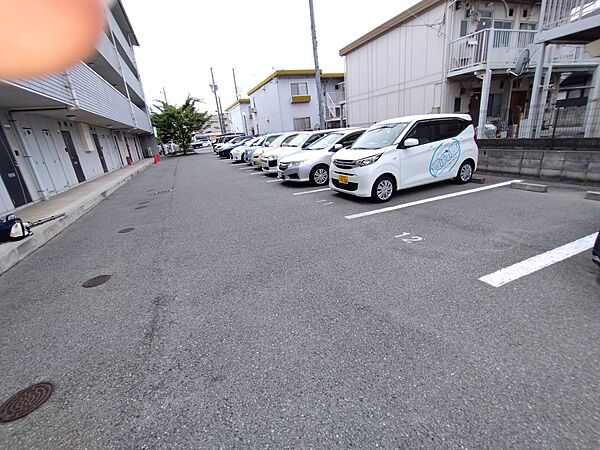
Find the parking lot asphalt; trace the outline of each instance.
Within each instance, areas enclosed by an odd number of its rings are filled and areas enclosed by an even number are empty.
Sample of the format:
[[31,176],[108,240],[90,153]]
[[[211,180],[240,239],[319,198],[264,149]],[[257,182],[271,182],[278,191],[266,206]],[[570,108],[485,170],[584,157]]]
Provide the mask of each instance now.
[[[511,180],[487,175],[485,185],[441,183],[398,193],[389,203],[378,205],[321,188],[284,183],[208,153],[165,160],[124,187],[43,248],[0,277],[0,321],[2,354],[0,400],[35,382],[50,380],[56,391],[45,405],[22,420],[0,425],[0,441],[8,448],[146,448],[285,447],[528,448],[595,448],[600,440],[600,288],[600,272],[592,263],[589,250],[495,288],[479,278],[594,233],[600,228],[600,203],[584,199],[583,188],[553,185],[548,193],[518,191],[505,186],[469,192]],[[106,284],[88,290],[80,286],[86,279],[102,274],[112,275]],[[362,213],[421,201],[425,203],[352,219]],[[128,234],[116,233],[127,226],[136,228]],[[461,191],[465,195],[435,199]]]

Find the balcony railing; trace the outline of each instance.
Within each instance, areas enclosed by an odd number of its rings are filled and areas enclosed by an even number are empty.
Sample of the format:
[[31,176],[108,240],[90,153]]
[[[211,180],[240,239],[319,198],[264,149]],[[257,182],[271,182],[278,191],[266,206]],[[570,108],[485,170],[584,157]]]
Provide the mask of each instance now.
[[343,102],[345,99],[344,92],[325,92],[326,116],[326,120],[336,120],[342,118],[343,114]]
[[600,14],[600,1],[596,0],[548,0],[546,6],[542,28],[544,30],[548,30],[557,27],[571,24],[590,17]]
[[[451,41],[449,49],[449,75],[465,72],[467,70],[475,70],[482,69],[488,66],[493,69],[513,69],[519,56],[525,49],[529,49],[531,57],[529,65],[534,67],[536,63],[534,38],[537,32],[528,30],[495,30],[485,29]],[[573,65],[591,63],[599,61],[589,55],[581,45],[562,45],[557,47],[553,53],[547,51],[545,63],[549,63],[551,58],[554,65]],[[493,30],[493,41],[491,47],[489,43],[490,35]]]

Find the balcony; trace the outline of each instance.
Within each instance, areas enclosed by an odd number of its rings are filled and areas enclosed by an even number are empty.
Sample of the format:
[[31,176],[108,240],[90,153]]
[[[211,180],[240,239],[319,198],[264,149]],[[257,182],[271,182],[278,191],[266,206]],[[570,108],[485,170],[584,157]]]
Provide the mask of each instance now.
[[343,116],[343,104],[345,97],[343,92],[325,92],[326,120],[340,120]]
[[536,42],[559,42],[586,43],[598,39],[600,31],[600,1],[596,0],[546,0],[541,31],[536,38]]
[[130,60],[131,64],[135,66],[135,57],[133,49],[130,44],[128,40],[123,33],[112,13],[108,13],[107,18],[109,23],[110,29],[114,34],[117,40]]
[[[451,41],[449,47],[449,77],[470,73],[488,68],[495,70],[504,70],[513,69],[520,54],[526,49],[530,50],[531,59],[529,63],[530,69],[536,66],[536,60],[534,53],[536,49],[535,38],[538,31],[514,30],[495,30],[485,29]],[[561,45],[552,53],[548,51],[544,65],[549,64],[552,58],[553,65],[573,67],[578,66],[592,66],[598,63],[598,59],[593,58],[587,53],[582,45]],[[489,41],[491,33],[493,35],[491,45]]]
[[151,133],[153,132],[153,128],[149,117],[147,112],[144,111],[135,105],[132,105],[137,126],[138,129]]

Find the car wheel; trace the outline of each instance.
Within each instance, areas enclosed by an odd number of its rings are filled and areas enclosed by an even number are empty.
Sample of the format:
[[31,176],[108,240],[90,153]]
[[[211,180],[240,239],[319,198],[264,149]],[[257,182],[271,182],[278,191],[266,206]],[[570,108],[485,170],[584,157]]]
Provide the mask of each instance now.
[[395,182],[391,176],[387,175],[384,175],[377,179],[373,186],[371,196],[373,200],[379,203],[387,202],[393,195],[396,189]]
[[460,167],[457,175],[454,179],[456,183],[460,184],[464,184],[468,183],[471,179],[473,175],[474,169],[472,163],[466,160]]
[[316,165],[311,171],[310,175],[310,179],[313,184],[317,186],[323,186],[329,183],[329,167],[325,165]]

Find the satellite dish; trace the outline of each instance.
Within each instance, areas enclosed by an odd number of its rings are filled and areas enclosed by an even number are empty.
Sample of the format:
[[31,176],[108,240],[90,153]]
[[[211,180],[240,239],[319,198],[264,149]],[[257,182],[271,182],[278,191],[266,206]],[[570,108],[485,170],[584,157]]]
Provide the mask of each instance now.
[[515,64],[515,68],[512,70],[510,69],[506,71],[511,75],[517,77],[521,76],[524,71],[527,67],[530,61],[530,53],[529,49],[524,49],[518,58]]

